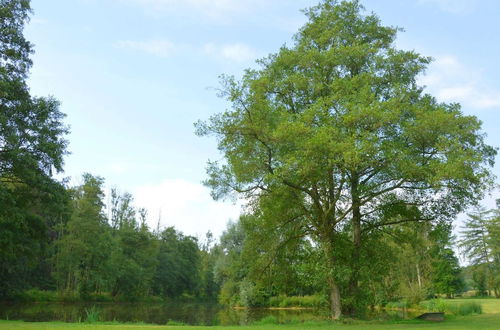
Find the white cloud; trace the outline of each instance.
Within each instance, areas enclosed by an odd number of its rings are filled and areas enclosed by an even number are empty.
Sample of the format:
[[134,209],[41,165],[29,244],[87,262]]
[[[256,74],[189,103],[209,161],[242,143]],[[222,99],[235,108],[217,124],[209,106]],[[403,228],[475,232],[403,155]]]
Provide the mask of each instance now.
[[157,40],[139,41],[125,40],[123,41],[119,41],[115,43],[115,46],[119,48],[135,50],[144,52],[154,56],[163,57],[167,57],[173,53],[178,49],[175,44],[167,40]]
[[204,53],[213,56],[226,60],[237,62],[247,62],[256,60],[258,57],[258,52],[254,49],[247,45],[242,43],[228,44],[219,46],[212,43],[209,43],[204,45],[203,49]]
[[231,203],[216,202],[211,198],[209,189],[200,184],[180,179],[175,179],[171,180],[166,180],[158,184],[140,186],[133,193],[135,200],[134,204],[140,207],[145,207],[148,211],[148,223],[152,228],[156,228],[160,211],[161,213],[161,227],[172,226],[186,234],[202,237],[209,229],[218,237],[222,233],[228,220],[237,220],[240,214],[241,206],[229,204]]
[[456,14],[465,14],[471,12],[475,7],[477,0],[418,0],[418,3],[424,5],[432,5],[436,6],[441,10],[449,13]]
[[483,80],[481,70],[474,70],[467,67],[463,64],[454,56],[447,55],[437,57],[429,67],[427,75],[420,77],[419,82],[427,87],[429,91],[441,101],[446,102],[458,102],[467,107],[471,107],[477,109],[483,109],[500,107],[500,90],[486,86],[482,81]]

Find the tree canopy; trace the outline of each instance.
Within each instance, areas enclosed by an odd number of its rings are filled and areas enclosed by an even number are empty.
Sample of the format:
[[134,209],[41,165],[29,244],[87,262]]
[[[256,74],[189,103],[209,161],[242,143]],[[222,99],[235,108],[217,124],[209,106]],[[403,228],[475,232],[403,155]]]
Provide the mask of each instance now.
[[[497,150],[485,143],[480,121],[476,117],[463,115],[459,104],[439,102],[418,85],[417,80],[431,60],[415,52],[396,49],[394,43],[399,28],[383,26],[375,14],[363,15],[363,8],[358,1],[326,0],[305,11],[308,21],[295,36],[293,45],[281,47],[279,51],[258,61],[259,69],[247,69],[240,80],[227,76],[222,77],[221,95],[230,102],[231,108],[197,124],[197,134],[202,135],[215,135],[226,162],[209,162],[207,183],[216,199],[237,192],[266,220],[295,225],[294,233],[309,237],[324,250],[326,280],[330,289],[332,317],[337,318],[341,315],[341,294],[356,296],[361,282],[360,263],[367,239],[382,227],[412,221],[433,221],[449,219],[479,198],[491,182],[490,168]],[[345,245],[348,239],[349,258],[339,256],[337,247]],[[336,271],[340,265],[348,267],[346,272]]]
[[45,253],[46,244],[50,241],[49,234],[57,220],[63,218],[65,213],[67,195],[63,186],[52,178],[52,171],[62,171],[63,158],[67,151],[67,143],[65,139],[68,129],[62,122],[64,115],[59,109],[59,103],[54,97],[35,97],[31,95],[26,81],[32,64],[30,56],[33,52],[33,46],[23,37],[23,29],[30,13],[30,5],[28,0],[0,0],[0,206],[0,260],[3,266],[0,271],[0,297],[6,296],[27,285],[28,281],[24,276],[31,272],[44,273],[41,269],[36,269],[36,260]]

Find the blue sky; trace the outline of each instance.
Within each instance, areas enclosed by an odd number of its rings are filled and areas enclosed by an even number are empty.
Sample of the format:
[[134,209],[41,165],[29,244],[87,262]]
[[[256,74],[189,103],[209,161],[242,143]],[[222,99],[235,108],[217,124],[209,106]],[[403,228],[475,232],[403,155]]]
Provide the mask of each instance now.
[[[115,186],[134,195],[137,206],[148,207],[151,225],[155,225],[161,212],[161,226],[173,225],[188,234],[202,236],[209,228],[217,235],[222,232],[228,219],[236,219],[241,206],[211,201],[208,190],[199,183],[205,178],[206,159],[219,159],[215,140],[194,136],[193,122],[225,109],[227,104],[215,96],[219,75],[224,73],[240,76],[244,69],[255,66],[254,60],[277,50],[283,43],[290,43],[293,35],[306,20],[299,9],[315,5],[316,1],[298,0],[32,0],[34,15],[26,29],[26,37],[36,45],[30,86],[34,95],[53,95],[62,102],[62,111],[67,114],[66,122],[71,126],[70,145],[71,155],[67,156],[64,176],[71,176],[76,183],[84,171],[105,177],[107,187]],[[397,45],[404,49],[414,49],[435,59],[420,82],[441,101],[462,103],[464,113],[478,116],[483,121],[488,143],[500,146],[500,33],[500,2],[493,0],[364,0],[365,9],[376,12],[385,24],[403,27],[406,31],[399,35]],[[491,208],[493,199],[484,201]],[[500,176],[498,164],[493,171]]]

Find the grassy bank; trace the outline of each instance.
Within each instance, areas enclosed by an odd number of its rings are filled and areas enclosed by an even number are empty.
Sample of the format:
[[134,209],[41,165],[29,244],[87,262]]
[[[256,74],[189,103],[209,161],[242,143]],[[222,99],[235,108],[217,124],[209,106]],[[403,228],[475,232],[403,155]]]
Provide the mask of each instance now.
[[126,329],[152,329],[207,330],[260,330],[273,329],[277,330],[284,329],[354,329],[364,330],[401,329],[411,329],[415,330],[424,329],[497,329],[500,322],[500,314],[484,314],[469,316],[448,318],[445,322],[439,323],[428,323],[421,321],[407,321],[395,323],[381,323],[354,321],[346,323],[317,322],[313,323],[303,323],[279,325],[271,324],[266,324],[247,326],[215,326],[211,327],[195,326],[168,326],[137,324],[115,324],[111,323],[89,324],[46,322],[28,323],[17,321],[0,321],[0,329],[53,329],[57,330],[68,329],[73,330],[82,329],[103,330]]

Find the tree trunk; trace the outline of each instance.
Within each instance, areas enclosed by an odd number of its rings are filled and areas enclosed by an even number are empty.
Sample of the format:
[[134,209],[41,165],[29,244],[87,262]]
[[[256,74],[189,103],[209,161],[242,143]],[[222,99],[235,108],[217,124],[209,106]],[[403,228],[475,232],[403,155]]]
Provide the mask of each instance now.
[[417,262],[416,264],[417,278],[419,289],[422,289],[422,286],[421,277],[419,263]]
[[334,275],[329,275],[328,282],[330,293],[330,304],[331,316],[332,320],[336,320],[339,319],[342,314],[341,309],[340,291],[338,286],[333,276]]
[[[349,293],[356,301],[359,291],[359,283],[360,261],[361,239],[361,202],[358,189],[359,179],[356,173],[351,176],[351,188],[352,210],[352,218],[351,222],[352,226],[352,235],[353,249],[351,258],[352,262],[352,273],[349,282]],[[355,306],[350,306],[349,311],[350,313],[355,314],[356,310]]]
[[335,278],[333,271],[335,263],[333,252],[333,238],[328,234],[323,234],[321,238],[323,245],[323,250],[325,254],[327,267],[326,272],[327,276],[326,280],[328,285],[330,302],[331,319],[336,320],[340,318],[342,314],[342,308],[340,296],[340,290]]

